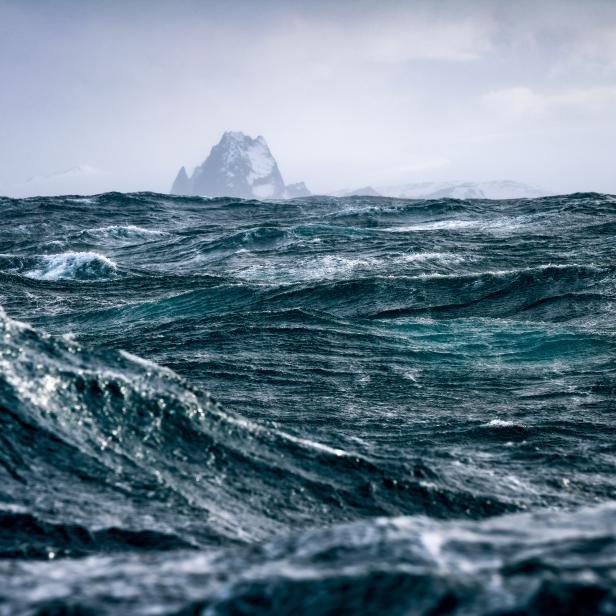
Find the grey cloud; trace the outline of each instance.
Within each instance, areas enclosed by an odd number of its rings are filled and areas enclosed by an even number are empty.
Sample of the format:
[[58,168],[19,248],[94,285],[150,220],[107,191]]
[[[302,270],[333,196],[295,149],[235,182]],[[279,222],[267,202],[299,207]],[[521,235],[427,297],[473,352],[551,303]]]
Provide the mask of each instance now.
[[545,2],[454,1],[380,2],[201,2],[58,0],[0,0],[0,140],[0,191],[7,192],[33,174],[45,176],[80,166],[105,169],[104,188],[124,190],[166,190],[181,164],[198,165],[226,128],[265,135],[287,181],[305,180],[316,190],[325,191],[346,186],[428,180],[511,178],[560,190],[616,190],[611,164],[616,140],[616,105],[612,105],[616,59],[616,3],[602,0]]

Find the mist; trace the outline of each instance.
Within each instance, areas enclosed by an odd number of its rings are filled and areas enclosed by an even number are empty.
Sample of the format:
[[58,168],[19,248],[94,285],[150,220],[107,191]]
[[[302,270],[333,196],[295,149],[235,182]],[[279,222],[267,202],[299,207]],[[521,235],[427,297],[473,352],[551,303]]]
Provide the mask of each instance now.
[[313,192],[326,192],[346,187],[439,180],[486,180],[507,178],[536,184],[557,192],[592,191],[616,193],[613,162],[616,157],[616,3],[606,0],[542,2],[260,2],[70,1],[0,0],[0,195],[30,194],[28,178],[51,175],[80,167],[59,181],[59,192],[168,191],[179,166],[198,166],[226,129],[265,136],[287,182],[305,181]]

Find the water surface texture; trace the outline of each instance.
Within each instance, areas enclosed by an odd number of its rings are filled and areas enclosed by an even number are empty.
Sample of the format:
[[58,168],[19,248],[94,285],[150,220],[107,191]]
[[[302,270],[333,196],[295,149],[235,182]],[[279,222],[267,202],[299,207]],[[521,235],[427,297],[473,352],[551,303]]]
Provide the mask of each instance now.
[[0,199],[0,614],[6,614],[546,614],[616,614],[616,198],[597,194],[505,201],[425,201],[376,198],[311,198],[281,203],[111,193],[89,198]]

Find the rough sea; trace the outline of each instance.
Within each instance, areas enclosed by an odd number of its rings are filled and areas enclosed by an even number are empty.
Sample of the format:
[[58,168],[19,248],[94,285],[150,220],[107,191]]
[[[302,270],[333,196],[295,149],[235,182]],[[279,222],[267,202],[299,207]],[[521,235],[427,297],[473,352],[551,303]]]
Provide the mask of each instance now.
[[511,201],[413,200],[315,197],[282,203],[111,193],[92,197],[0,198],[0,612],[4,615],[425,614],[616,614],[616,197],[594,193]]

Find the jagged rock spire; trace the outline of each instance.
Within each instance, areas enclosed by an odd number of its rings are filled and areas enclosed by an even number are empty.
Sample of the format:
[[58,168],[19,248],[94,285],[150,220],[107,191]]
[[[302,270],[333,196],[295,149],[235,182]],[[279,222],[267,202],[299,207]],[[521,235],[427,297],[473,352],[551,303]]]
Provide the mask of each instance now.
[[186,170],[184,166],[182,166],[172,186],[171,193],[181,195],[187,194],[191,194],[191,182],[187,174]]
[[171,193],[178,194],[213,196],[227,196],[251,199],[281,199],[296,196],[305,196],[309,193],[303,183],[286,188],[277,164],[265,140],[261,135],[254,139],[240,132],[227,131],[213,148],[204,163],[196,168],[193,176],[189,178],[183,166],[172,187]]

